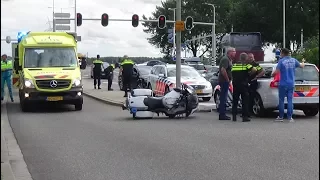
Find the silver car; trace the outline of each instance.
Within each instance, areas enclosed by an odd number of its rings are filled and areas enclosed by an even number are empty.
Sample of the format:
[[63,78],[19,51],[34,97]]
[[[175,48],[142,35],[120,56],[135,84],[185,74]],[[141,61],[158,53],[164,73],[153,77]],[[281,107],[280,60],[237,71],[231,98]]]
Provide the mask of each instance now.
[[[295,84],[294,98],[293,99],[294,109],[302,110],[306,116],[316,116],[319,111],[319,70],[315,65],[311,64],[305,64],[305,68],[297,68],[295,74],[296,77]],[[250,94],[250,96],[254,96],[253,107],[252,112],[257,116],[264,116],[269,112],[278,109],[278,82],[277,78],[271,76],[274,71],[275,71],[277,64],[270,63],[260,64],[260,65],[265,71],[264,77],[258,79],[259,85],[256,94]],[[217,107],[219,107],[220,86],[218,84],[214,89],[214,100],[216,103]],[[227,107],[232,107],[232,86],[230,86],[228,94]],[[241,102],[239,102],[239,108],[241,108]],[[285,106],[287,105],[286,98],[285,100]]]

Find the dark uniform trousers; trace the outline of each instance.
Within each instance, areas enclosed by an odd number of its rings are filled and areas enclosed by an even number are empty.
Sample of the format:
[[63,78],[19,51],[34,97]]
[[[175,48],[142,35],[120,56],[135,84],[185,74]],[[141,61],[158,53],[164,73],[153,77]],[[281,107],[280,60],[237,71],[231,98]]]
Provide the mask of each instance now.
[[255,69],[256,67],[257,72],[251,75],[249,81],[250,81],[249,84],[249,95],[250,93],[249,100],[249,104],[248,108],[250,113],[252,113],[253,106],[254,102],[254,98],[257,92],[258,87],[259,85],[257,80],[254,80],[252,81],[256,76],[257,75],[263,70],[261,66],[260,67],[259,63],[252,61],[254,62],[250,63]]
[[237,115],[238,105],[240,95],[241,96],[242,102],[242,116],[246,119],[249,115],[248,111],[249,99],[249,87],[248,83],[249,77],[249,73],[253,66],[249,64],[234,64],[231,70],[233,79],[232,83],[233,85],[233,95],[232,108],[232,112],[233,116]]
[[127,96],[128,89],[130,92],[131,90],[132,78],[134,62],[131,60],[128,59],[124,60],[121,64],[122,70],[123,68],[122,72],[123,88],[123,89],[125,92],[125,96]]
[[95,88],[97,84],[99,88],[101,84],[101,69],[102,71],[101,67],[103,62],[100,60],[96,60],[94,61],[93,62],[94,66],[93,71],[94,84]]
[[105,73],[107,77],[108,83],[108,90],[110,90],[112,86],[113,74],[114,67],[111,65],[110,65],[106,68]]

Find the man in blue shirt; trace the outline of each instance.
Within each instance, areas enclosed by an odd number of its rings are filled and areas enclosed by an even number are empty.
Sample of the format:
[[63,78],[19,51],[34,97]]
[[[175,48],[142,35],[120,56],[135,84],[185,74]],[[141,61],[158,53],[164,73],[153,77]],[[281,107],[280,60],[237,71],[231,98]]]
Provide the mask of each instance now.
[[301,64],[297,59],[291,57],[289,49],[283,48],[281,51],[281,58],[278,63],[277,66],[276,71],[272,74],[274,75],[278,73],[280,73],[280,80],[278,89],[279,93],[278,95],[279,97],[279,116],[278,116],[276,121],[283,121],[284,113],[284,100],[286,96],[287,98],[287,117],[290,122],[295,122],[292,118],[293,110],[293,101],[292,103],[295,83],[295,69],[299,67],[302,68],[304,67],[304,59]]

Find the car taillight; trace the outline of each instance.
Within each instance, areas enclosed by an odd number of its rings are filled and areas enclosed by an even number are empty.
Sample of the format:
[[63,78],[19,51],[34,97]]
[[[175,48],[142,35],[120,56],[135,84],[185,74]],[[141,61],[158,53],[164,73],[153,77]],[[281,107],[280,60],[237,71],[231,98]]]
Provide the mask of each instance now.
[[270,86],[272,88],[278,88],[279,83],[280,79],[280,73],[277,73],[274,77],[273,81],[271,81]]

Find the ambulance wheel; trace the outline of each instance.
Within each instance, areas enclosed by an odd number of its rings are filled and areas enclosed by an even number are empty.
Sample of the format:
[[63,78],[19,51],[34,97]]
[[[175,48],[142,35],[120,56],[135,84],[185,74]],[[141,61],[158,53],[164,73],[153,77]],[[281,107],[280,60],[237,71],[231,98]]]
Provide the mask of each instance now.
[[81,111],[82,109],[82,103],[78,103],[76,104],[75,105],[75,110],[77,111]]

